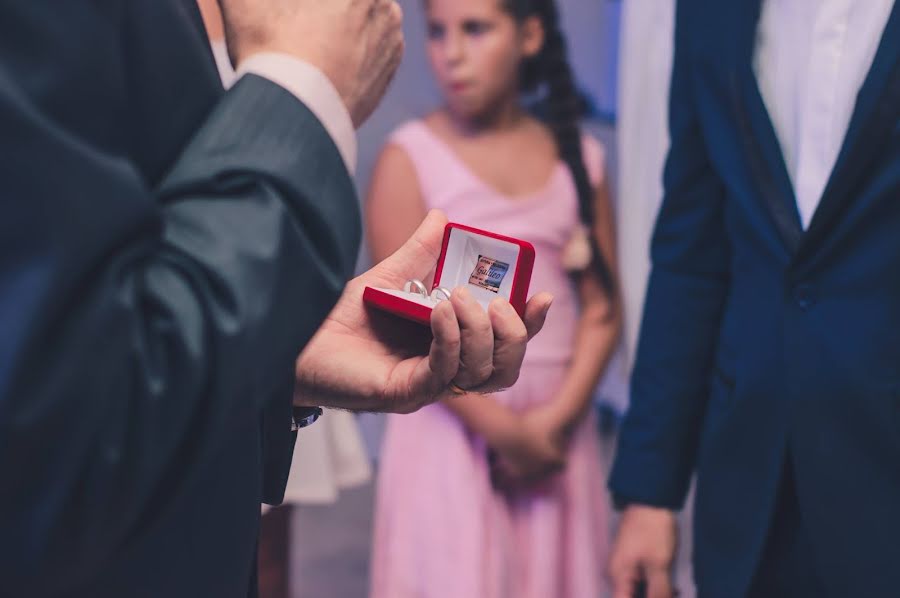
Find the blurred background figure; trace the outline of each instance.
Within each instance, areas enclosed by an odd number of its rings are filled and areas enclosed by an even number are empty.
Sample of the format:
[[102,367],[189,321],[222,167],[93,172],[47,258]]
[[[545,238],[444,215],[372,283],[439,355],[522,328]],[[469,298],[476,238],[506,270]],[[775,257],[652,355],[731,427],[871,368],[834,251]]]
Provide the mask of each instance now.
[[[291,517],[294,505],[327,505],[335,503],[341,490],[365,486],[372,478],[370,460],[353,414],[345,411],[326,409],[317,424],[306,428],[297,436],[291,470],[288,480],[283,505],[274,509],[266,509],[261,522],[259,553],[260,594],[262,598],[285,598],[290,595],[291,577],[291,547],[304,540],[302,526],[294,525]],[[223,84],[227,89],[237,79],[229,58],[223,28],[223,23],[217,0],[198,0],[210,40],[211,48]]]
[[[376,166],[366,209],[370,246],[374,261],[393,253],[432,207],[444,210],[452,220],[531,241],[538,249],[532,287],[550,290],[556,298],[543,333],[531,344],[518,384],[494,396],[462,396],[403,418],[390,417],[381,456],[372,561],[372,598],[496,598],[597,597],[603,592],[603,564],[608,542],[606,497],[597,423],[591,406],[600,377],[616,347],[619,329],[613,224],[603,147],[595,138],[582,134],[578,121],[585,105],[575,85],[556,6],[552,0],[430,0],[425,3],[428,57],[444,98],[444,108],[396,129]],[[536,119],[522,102],[525,94],[535,103]]]

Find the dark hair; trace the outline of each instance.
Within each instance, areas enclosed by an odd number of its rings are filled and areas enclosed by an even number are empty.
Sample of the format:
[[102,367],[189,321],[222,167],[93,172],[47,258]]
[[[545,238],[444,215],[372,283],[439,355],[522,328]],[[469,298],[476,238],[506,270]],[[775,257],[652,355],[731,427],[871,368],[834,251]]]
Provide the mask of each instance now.
[[615,290],[615,282],[610,265],[606,262],[594,233],[595,212],[594,193],[584,161],[579,120],[584,112],[584,101],[575,83],[572,69],[569,62],[566,41],[561,29],[558,9],[555,0],[502,0],[503,6],[519,23],[531,17],[539,17],[545,33],[544,45],[538,54],[523,64],[521,76],[521,89],[523,93],[541,93],[541,105],[540,116],[553,133],[560,156],[572,174],[577,192],[580,220],[588,228],[592,255],[592,267],[598,276],[605,291],[612,297]]

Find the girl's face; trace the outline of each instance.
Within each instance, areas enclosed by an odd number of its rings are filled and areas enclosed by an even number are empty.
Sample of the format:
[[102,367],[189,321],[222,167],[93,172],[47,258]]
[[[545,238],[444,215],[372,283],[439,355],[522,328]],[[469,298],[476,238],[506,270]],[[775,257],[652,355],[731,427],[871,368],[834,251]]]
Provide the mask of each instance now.
[[531,18],[520,24],[502,6],[503,0],[427,0],[428,40],[428,53],[432,68],[451,110],[458,116],[468,119],[477,118],[508,98],[518,94],[518,78],[521,61],[538,53],[543,42],[543,31],[537,18]]

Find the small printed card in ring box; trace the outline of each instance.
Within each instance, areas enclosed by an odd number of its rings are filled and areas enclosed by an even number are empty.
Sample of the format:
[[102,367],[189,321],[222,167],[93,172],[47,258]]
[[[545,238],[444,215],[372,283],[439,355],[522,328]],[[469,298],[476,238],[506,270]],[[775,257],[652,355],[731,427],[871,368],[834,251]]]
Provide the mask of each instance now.
[[442,300],[446,299],[444,291],[452,292],[456,287],[466,286],[478,302],[486,309],[492,300],[498,297],[505,297],[522,318],[524,313],[535,257],[534,247],[528,242],[455,223],[446,225],[440,257],[436,266],[431,295],[419,282],[408,284],[406,289],[390,289],[367,287],[364,292],[364,302],[373,307],[421,324],[430,325],[431,311]]

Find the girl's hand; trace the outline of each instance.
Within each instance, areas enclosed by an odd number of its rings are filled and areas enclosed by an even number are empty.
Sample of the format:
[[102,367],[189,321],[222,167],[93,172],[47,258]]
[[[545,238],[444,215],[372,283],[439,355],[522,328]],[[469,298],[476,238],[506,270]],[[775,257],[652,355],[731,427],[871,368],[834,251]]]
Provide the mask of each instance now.
[[493,446],[489,455],[493,484],[499,489],[510,491],[537,486],[565,468],[568,440],[560,434],[558,426],[549,418],[550,412],[537,409],[519,415],[519,424],[514,435],[501,445]]
[[534,407],[523,414],[523,418],[527,421],[525,425],[546,427],[553,441],[564,451],[568,451],[574,435],[583,417],[582,412],[573,412],[569,401],[555,399],[551,401]]

